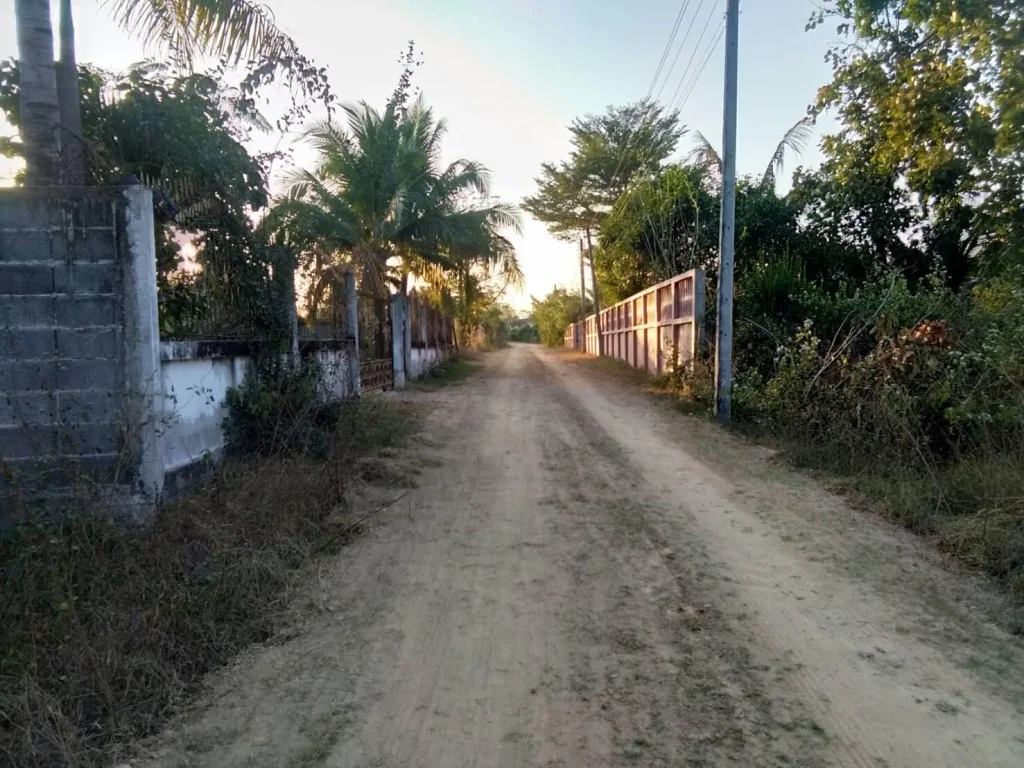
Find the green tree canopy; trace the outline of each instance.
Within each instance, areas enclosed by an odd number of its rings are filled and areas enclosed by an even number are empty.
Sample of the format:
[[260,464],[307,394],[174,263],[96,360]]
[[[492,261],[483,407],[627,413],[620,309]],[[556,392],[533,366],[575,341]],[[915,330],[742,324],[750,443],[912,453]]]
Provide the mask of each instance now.
[[1024,241],[1024,119],[1024,71],[1019,64],[1024,53],[1024,21],[1019,0],[828,0],[809,26],[833,22],[844,39],[828,53],[836,72],[833,81],[819,93],[817,108],[835,110],[842,128],[822,142],[827,161],[826,174],[847,191],[834,190],[839,197],[868,198],[867,216],[887,195],[884,188],[899,184],[912,196],[881,207],[882,220],[865,228],[876,232],[888,229],[912,207],[917,228],[896,230],[904,239],[914,238],[932,250],[917,271],[943,266],[954,288],[968,275],[974,261],[1017,256]]
[[523,208],[548,226],[549,231],[557,237],[571,240],[589,228],[594,228],[634,180],[655,173],[674,150],[685,129],[678,123],[678,112],[665,113],[664,108],[652,102],[643,101],[620,107],[611,107],[602,115],[587,115],[574,121],[569,127],[572,149],[568,160],[542,165],[537,194],[524,199]]
[[580,296],[578,292],[570,292],[561,287],[557,287],[541,300],[533,298],[533,315],[539,338],[542,343],[552,347],[562,346],[564,342],[564,333],[567,327],[581,318]]

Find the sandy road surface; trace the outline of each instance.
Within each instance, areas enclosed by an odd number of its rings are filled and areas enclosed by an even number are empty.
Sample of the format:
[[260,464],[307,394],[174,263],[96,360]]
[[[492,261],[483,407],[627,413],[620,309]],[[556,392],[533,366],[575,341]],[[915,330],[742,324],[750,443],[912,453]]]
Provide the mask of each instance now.
[[563,354],[516,346],[488,357],[482,371],[456,388],[408,396],[430,403],[429,438],[405,458],[422,469],[418,488],[385,514],[367,536],[321,570],[315,601],[321,609],[294,639],[258,650],[216,680],[209,703],[176,725],[156,749],[160,766],[332,766],[339,768],[542,766],[1024,766],[1024,657],[1019,644],[982,620],[985,591],[947,573],[920,542],[859,512],[768,460],[766,454],[598,375]]

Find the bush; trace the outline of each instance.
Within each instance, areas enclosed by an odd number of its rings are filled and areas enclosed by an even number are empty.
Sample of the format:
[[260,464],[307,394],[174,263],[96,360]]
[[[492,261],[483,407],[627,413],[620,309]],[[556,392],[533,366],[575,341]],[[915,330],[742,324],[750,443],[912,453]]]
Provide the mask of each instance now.
[[304,361],[298,367],[278,357],[257,359],[241,385],[228,391],[226,399],[228,415],[224,423],[225,437],[230,450],[238,454],[273,455],[296,455],[304,452],[323,457],[329,448],[332,410],[324,408],[320,389],[321,369],[315,362]]

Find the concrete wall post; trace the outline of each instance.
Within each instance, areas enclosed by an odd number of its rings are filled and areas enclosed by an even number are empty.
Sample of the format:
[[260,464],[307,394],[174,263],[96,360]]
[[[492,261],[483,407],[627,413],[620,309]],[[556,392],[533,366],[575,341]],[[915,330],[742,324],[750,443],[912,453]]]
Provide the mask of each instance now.
[[393,377],[394,389],[399,390],[404,389],[406,381],[406,340],[407,336],[406,307],[405,297],[400,294],[395,294],[391,297],[392,307]]
[[123,407],[127,439],[135,444],[127,446],[137,459],[137,474],[132,487],[141,513],[145,515],[162,494],[164,478],[164,464],[160,440],[159,409],[162,405],[160,345],[152,193],[148,188],[137,185],[125,188],[122,193],[127,201],[125,212],[125,226],[128,249],[122,262],[124,300],[125,396]]
[[346,336],[351,342],[350,353],[352,357],[349,361],[350,391],[353,395],[357,396],[361,394],[361,381],[359,335],[359,322],[358,299],[355,273],[350,271],[345,273],[344,278],[346,310]]

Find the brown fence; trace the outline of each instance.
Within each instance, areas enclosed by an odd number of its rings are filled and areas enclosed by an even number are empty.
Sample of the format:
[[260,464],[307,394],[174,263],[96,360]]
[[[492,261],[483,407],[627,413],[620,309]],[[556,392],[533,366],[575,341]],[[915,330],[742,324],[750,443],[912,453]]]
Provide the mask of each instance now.
[[452,320],[440,312],[414,289],[409,293],[409,307],[411,346],[415,348],[439,348],[454,346],[454,330]]
[[685,364],[691,360],[699,345],[704,312],[704,274],[702,270],[693,270],[653,286],[621,302],[566,329],[564,340],[567,347],[580,348],[591,354],[616,358],[653,373],[662,373],[674,364]]

